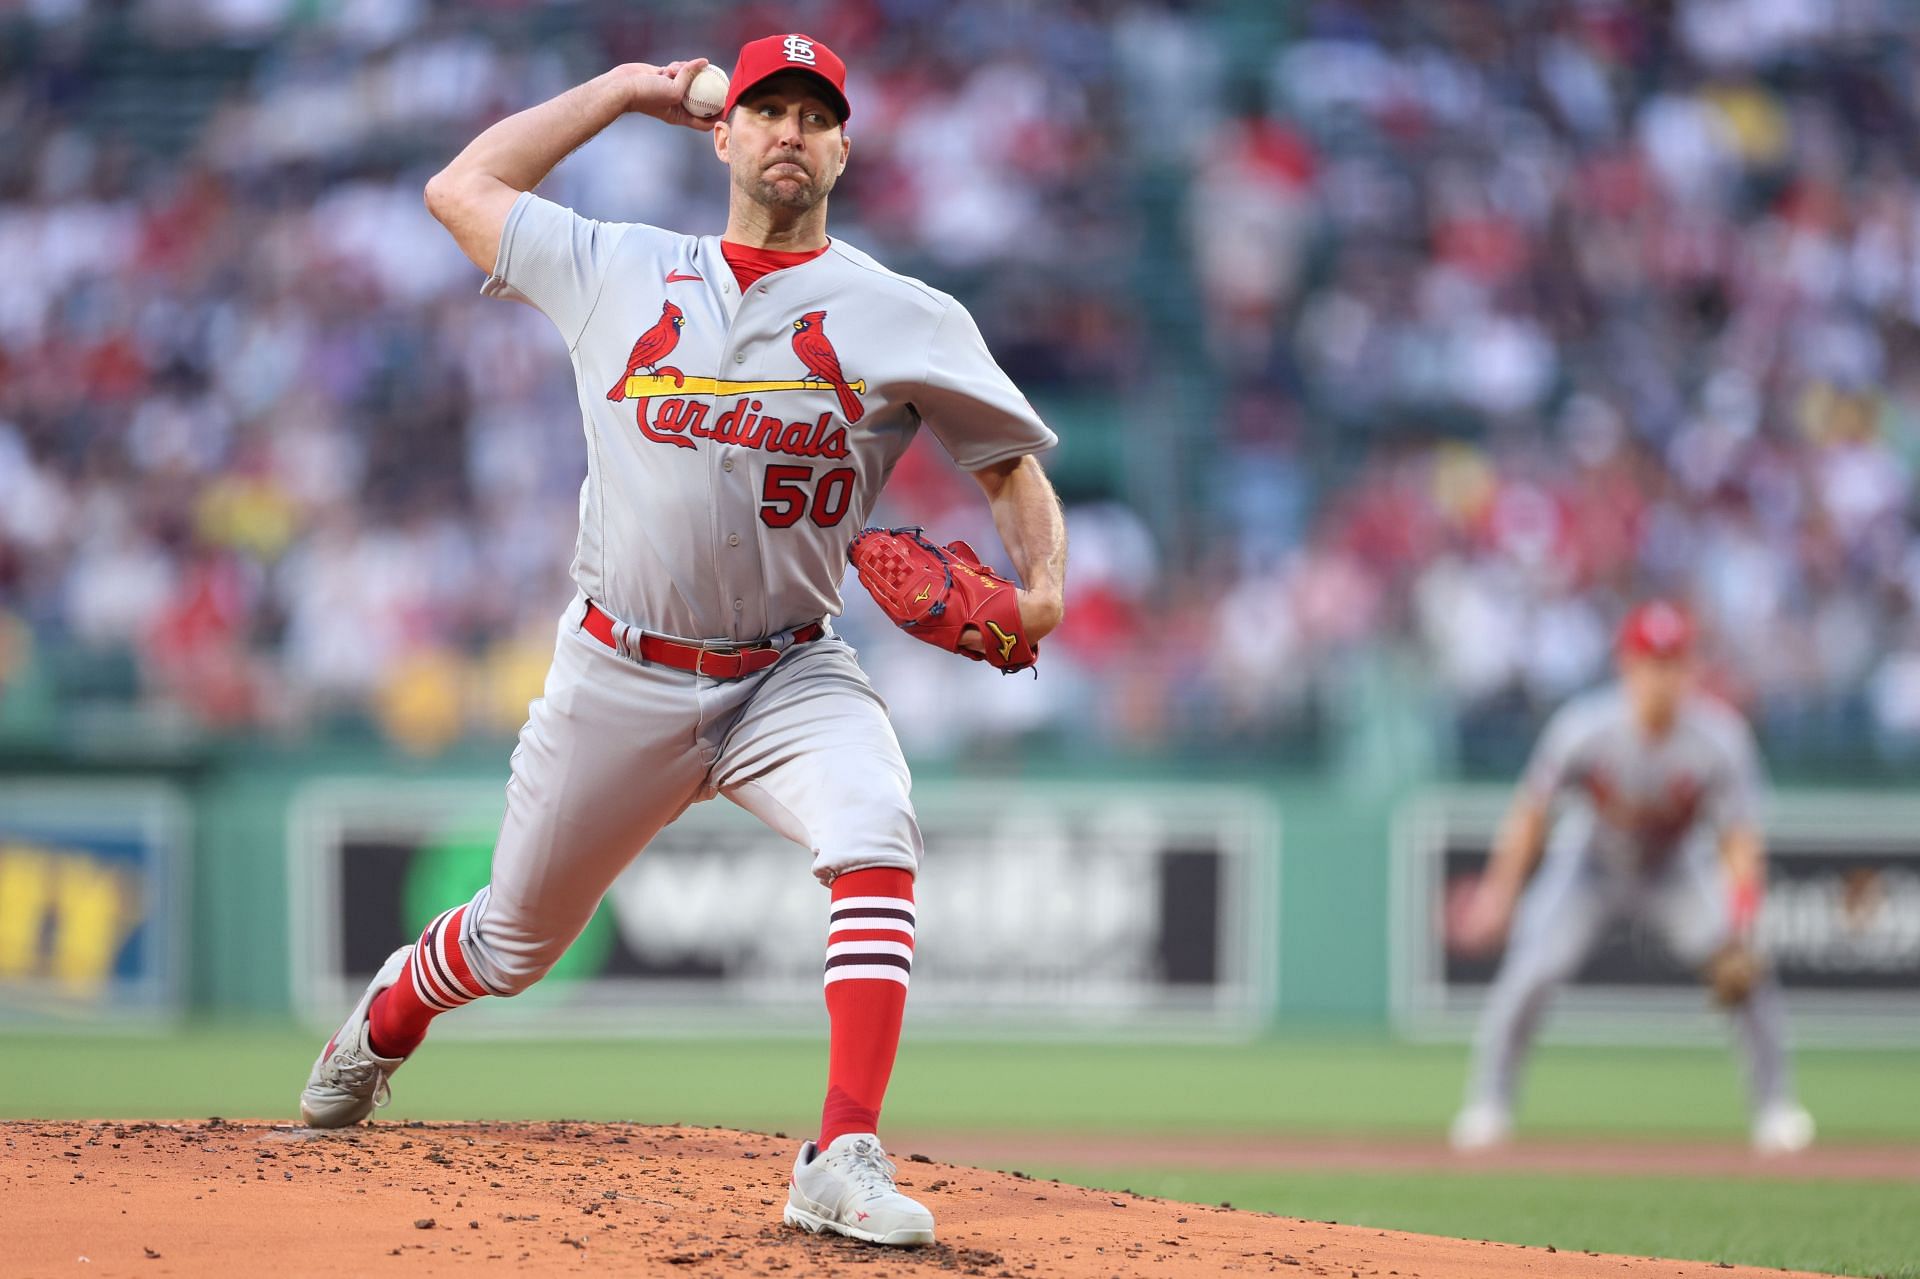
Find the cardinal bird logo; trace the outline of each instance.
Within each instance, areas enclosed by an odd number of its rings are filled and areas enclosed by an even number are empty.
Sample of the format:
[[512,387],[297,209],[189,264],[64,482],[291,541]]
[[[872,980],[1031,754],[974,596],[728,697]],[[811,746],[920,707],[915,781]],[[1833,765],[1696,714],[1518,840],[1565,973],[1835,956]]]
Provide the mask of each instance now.
[[[607,399],[617,403],[627,398],[627,379],[644,369],[654,373],[661,373],[660,364],[676,347],[686,322],[683,312],[676,304],[664,301],[660,318],[637,339],[630,352],[625,370],[607,394]],[[678,370],[664,370],[676,374]]]
[[864,407],[843,373],[836,351],[824,332],[825,310],[807,312],[794,322],[793,350],[813,378],[831,385],[836,393],[843,416],[849,424],[858,422],[864,414]]

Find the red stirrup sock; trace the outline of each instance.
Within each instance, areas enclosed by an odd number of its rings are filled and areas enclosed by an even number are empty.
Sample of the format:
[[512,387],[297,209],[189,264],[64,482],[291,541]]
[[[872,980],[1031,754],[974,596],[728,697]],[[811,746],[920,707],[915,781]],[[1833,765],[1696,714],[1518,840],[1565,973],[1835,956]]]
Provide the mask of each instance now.
[[822,1150],[843,1134],[876,1132],[879,1113],[897,1051],[911,966],[915,924],[912,873],[897,868],[873,868],[843,874],[833,880],[830,929],[826,954],[825,995],[831,1026],[828,1088],[817,1143]]
[[369,1047],[383,1058],[406,1058],[421,1044],[434,1017],[487,993],[472,972],[463,953],[459,935],[469,906],[464,904],[436,916],[422,934],[396,983],[377,996],[369,1008]]

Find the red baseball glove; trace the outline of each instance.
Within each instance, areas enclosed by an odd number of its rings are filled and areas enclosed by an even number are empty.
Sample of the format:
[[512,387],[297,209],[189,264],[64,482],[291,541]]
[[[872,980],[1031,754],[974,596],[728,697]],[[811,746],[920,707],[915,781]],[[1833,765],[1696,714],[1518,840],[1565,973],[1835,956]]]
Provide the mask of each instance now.
[[[921,527],[890,529],[866,528],[853,539],[847,554],[862,583],[887,615],[901,628],[936,647],[991,664],[1007,674],[1028,669],[1037,661],[1037,647],[1028,641],[1021,618],[1015,584],[984,566],[970,546],[957,540],[941,548],[924,537]],[[985,653],[961,647],[967,629],[978,630]]]

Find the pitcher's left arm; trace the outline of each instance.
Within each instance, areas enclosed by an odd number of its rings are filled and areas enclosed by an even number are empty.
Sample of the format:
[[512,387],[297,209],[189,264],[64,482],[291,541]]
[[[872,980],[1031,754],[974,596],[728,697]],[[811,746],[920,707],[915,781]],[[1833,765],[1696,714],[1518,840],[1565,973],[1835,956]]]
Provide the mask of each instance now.
[[[1019,612],[1029,640],[1034,644],[1059,626],[1063,618],[1067,547],[1066,528],[1060,502],[1038,459],[1031,454],[976,470],[973,474],[985,493],[998,531],[1023,586],[1019,591]],[[981,640],[975,631],[963,643],[979,652]]]
[[864,585],[895,624],[926,642],[1010,672],[1034,668],[1037,642],[1059,626],[1064,610],[1066,531],[1059,500],[1035,455],[1057,444],[1057,438],[994,360],[966,307],[948,298],[926,332],[926,371],[912,391],[910,406],[955,462],[979,482],[1020,581],[1013,582],[987,567],[964,541],[938,546],[918,528],[867,529],[854,538],[847,553]]

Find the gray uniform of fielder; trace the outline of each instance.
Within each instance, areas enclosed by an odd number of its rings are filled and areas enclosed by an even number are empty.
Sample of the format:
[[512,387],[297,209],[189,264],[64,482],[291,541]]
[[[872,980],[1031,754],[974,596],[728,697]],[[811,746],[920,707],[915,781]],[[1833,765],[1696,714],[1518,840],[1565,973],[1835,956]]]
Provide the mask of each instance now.
[[[1647,919],[1680,961],[1696,968],[1732,937],[1728,889],[1718,855],[1717,838],[1733,826],[1758,826],[1765,786],[1759,757],[1747,725],[1728,706],[1698,695],[1683,702],[1671,731],[1656,741],[1646,737],[1635,721],[1623,690],[1616,685],[1574,700],[1551,719],[1522,778],[1522,793],[1539,804],[1560,804],[1541,865],[1520,900],[1504,960],[1490,992],[1477,1038],[1468,1101],[1512,1108],[1524,1059],[1553,990],[1579,970],[1610,923],[1632,915]],[[1734,1015],[1745,1051],[1751,1102],[1755,1110],[1790,1099],[1781,993],[1771,978],[1763,979]]]
[[[527,192],[511,208],[486,294],[528,301],[553,320],[572,357],[589,454],[572,575],[579,593],[560,619],[554,663],[513,754],[507,806],[489,883],[463,917],[461,946],[486,993],[513,995],[541,977],[580,932],[613,879],[655,833],[695,802],[723,794],[808,850],[820,879],[871,866],[916,867],[922,848],[909,797],[909,774],[883,705],[842,640],[795,644],[768,670],[725,682],[638,659],[641,631],[689,641],[787,643],[795,630],[838,613],[847,546],[922,423],[969,472],[1051,447],[1056,439],[991,357],[970,315],[949,296],[889,271],[844,242],[741,290],[715,236],[693,237],[642,225],[594,222]],[[614,620],[618,652],[582,630],[588,600]],[[838,365],[821,372],[823,347]]]

